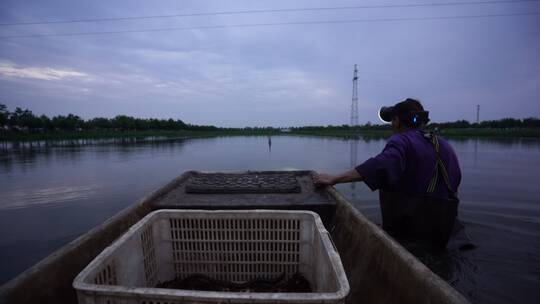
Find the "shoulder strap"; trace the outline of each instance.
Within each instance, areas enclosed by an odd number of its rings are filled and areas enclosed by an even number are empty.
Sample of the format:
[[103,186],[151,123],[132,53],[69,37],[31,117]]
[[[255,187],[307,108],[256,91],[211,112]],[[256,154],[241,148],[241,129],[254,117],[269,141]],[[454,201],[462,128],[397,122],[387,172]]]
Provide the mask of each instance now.
[[456,192],[452,189],[446,167],[440,156],[440,147],[437,135],[431,134],[425,136],[431,138],[431,142],[434,148],[436,155],[436,167],[434,175],[431,180],[428,186],[427,191],[429,193],[433,193],[437,184],[438,180],[439,171],[440,171],[448,191],[454,197],[456,197]]

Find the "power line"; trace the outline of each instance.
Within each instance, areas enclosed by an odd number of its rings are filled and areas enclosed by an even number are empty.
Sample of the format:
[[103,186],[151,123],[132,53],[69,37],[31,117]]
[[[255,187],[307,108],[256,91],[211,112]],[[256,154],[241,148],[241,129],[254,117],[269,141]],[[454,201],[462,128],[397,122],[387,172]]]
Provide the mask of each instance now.
[[157,32],[177,31],[198,30],[233,28],[242,28],[265,27],[276,26],[299,25],[330,24],[366,23],[375,22],[394,22],[417,21],[448,20],[504,17],[521,16],[533,16],[540,15],[540,12],[529,12],[527,13],[493,14],[477,15],[426,17],[416,17],[394,18],[366,19],[333,20],[311,21],[287,22],[265,23],[239,24],[184,27],[157,28],[151,29],[128,30],[110,31],[79,32],[65,33],[39,34],[0,36],[0,39],[33,38],[55,37],[78,36],[87,36],[102,35],[121,34],[134,33]]
[[497,4],[511,4],[529,2],[539,2],[540,0],[494,0],[490,1],[455,2],[428,3],[410,4],[367,5],[359,6],[325,7],[301,8],[266,9],[233,11],[209,12],[180,14],[160,15],[122,17],[100,18],[47,21],[17,22],[18,23],[0,23],[0,26],[42,25],[47,24],[61,24],[78,23],[97,22],[120,21],[154,19],[205,16],[227,15],[244,14],[269,13],[292,12],[320,11],[333,10],[348,10],[365,9],[388,8],[404,8],[427,7],[458,6],[480,5]]

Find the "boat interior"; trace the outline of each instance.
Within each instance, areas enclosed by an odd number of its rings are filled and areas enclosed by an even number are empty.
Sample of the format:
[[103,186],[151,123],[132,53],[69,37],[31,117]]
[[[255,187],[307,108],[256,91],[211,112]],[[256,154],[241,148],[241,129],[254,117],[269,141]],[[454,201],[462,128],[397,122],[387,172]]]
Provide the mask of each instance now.
[[260,171],[212,173],[189,171],[174,179],[166,185],[131,205],[83,235],[64,246],[0,288],[0,303],[77,303],[77,294],[72,285],[74,279],[89,262],[121,235],[150,212],[161,209],[243,210],[252,209],[308,210],[319,214],[339,253],[351,289],[344,303],[468,303],[462,295],[430,270],[379,227],[370,221],[333,187],[315,188],[312,181],[313,171]]

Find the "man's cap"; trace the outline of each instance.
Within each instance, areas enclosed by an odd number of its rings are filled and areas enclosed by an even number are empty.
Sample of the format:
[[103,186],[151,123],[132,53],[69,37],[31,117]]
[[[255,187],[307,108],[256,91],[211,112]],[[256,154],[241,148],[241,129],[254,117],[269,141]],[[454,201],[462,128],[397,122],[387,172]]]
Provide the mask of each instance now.
[[379,117],[381,121],[388,123],[392,121],[393,117],[405,117],[409,115],[414,112],[419,112],[424,111],[423,106],[418,101],[413,99],[407,98],[407,99],[392,106],[385,107],[385,106],[381,107],[379,111]]

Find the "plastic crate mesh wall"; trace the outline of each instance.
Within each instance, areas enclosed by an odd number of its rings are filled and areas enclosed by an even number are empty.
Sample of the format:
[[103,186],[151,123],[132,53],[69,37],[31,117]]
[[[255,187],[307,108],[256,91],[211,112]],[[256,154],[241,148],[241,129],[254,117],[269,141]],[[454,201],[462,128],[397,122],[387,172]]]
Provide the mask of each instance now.
[[118,282],[116,272],[116,266],[113,259],[113,261],[107,264],[98,272],[94,278],[93,282],[96,284],[103,285],[116,285]]
[[[109,263],[105,264],[95,276],[93,280],[93,283],[101,285],[117,285],[118,281],[116,270],[116,264],[114,260]],[[104,298],[96,301],[97,304],[117,304],[117,301],[113,299]],[[168,304],[168,303],[161,303],[164,304]],[[158,304],[157,302],[153,304]],[[172,304],[176,303],[169,303]]]
[[149,225],[141,234],[141,240],[143,255],[144,269],[147,286],[152,286],[156,285],[157,277],[157,266],[156,255],[154,245],[153,229],[153,225]]
[[192,274],[204,274],[223,281],[244,282],[256,278],[274,278],[284,273],[288,276],[298,272],[300,257],[300,220],[290,219],[197,219],[169,218],[175,276],[182,279]]

